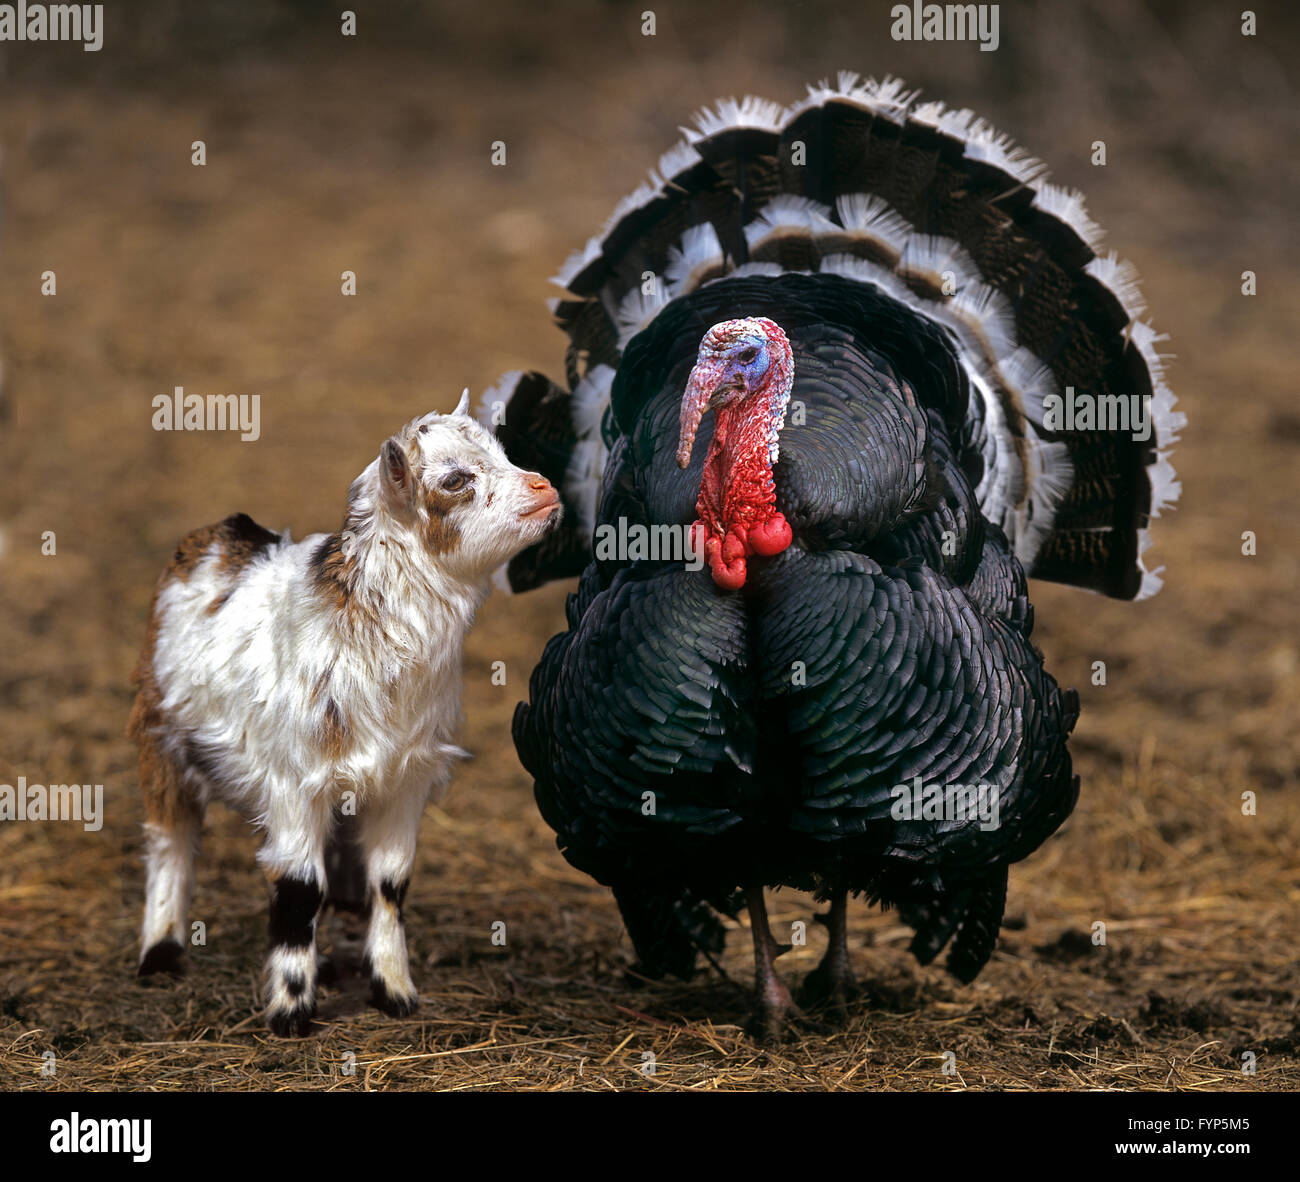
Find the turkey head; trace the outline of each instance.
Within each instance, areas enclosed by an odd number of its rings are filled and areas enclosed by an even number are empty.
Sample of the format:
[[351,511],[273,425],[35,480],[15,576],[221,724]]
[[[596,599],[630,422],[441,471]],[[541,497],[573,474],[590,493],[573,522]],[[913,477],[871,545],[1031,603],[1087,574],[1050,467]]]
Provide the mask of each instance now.
[[731,592],[744,586],[747,575],[746,559],[751,555],[770,556],[784,551],[792,542],[792,531],[783,514],[775,509],[776,493],[772,469],[779,455],[778,435],[782,428],[793,382],[793,354],[785,332],[769,318],[747,318],[719,322],[705,334],[683,395],[677,463],[681,469],[688,467],[698,426],[707,410],[715,413],[715,429],[704,465],[691,538],[692,550],[703,553],[717,587]]

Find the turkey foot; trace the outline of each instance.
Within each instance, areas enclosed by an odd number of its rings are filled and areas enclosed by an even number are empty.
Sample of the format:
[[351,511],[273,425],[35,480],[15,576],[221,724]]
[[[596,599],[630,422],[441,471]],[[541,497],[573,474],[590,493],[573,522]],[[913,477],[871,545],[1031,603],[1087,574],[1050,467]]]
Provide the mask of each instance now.
[[795,1026],[818,1032],[825,1030],[819,1024],[809,1021],[795,1003],[787,986],[776,972],[773,961],[791,949],[791,945],[778,945],[770,933],[762,887],[746,889],[747,907],[750,915],[755,959],[756,1007],[748,1025],[749,1033],[759,1042],[778,1042]]
[[799,1001],[807,1007],[826,1007],[842,1020],[847,1016],[847,1002],[857,993],[857,982],[853,975],[847,947],[847,891],[837,891],[831,896],[829,913],[818,914],[813,918],[828,929],[829,945],[819,965],[805,979],[800,989]]

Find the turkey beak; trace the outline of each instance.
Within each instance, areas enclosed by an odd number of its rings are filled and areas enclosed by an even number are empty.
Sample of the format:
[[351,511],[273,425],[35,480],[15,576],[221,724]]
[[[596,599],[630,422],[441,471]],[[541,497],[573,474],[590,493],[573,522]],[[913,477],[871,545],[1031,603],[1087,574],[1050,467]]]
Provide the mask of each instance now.
[[681,403],[679,442],[677,453],[678,468],[685,469],[689,466],[694,442],[700,423],[718,390],[709,380],[715,376],[708,372],[708,367],[697,364],[691,371]]

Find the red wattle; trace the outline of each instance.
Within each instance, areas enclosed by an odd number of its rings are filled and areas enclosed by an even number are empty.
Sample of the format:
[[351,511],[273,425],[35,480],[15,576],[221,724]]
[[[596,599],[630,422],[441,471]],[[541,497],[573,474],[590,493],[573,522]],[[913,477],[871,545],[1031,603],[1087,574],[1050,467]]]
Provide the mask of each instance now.
[[725,563],[717,557],[711,565],[711,571],[714,582],[721,589],[727,591],[735,591],[741,589],[745,584],[747,577],[746,563],[744,557],[737,557],[730,563]]
[[747,540],[751,552],[764,557],[773,556],[782,552],[789,547],[793,539],[792,530],[783,514],[776,512],[771,517],[752,526],[748,531]]

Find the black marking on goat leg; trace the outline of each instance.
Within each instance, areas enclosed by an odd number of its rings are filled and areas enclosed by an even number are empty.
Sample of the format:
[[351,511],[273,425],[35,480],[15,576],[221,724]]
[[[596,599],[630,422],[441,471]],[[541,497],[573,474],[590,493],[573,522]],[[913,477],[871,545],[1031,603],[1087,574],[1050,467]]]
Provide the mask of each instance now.
[[285,877],[272,885],[269,931],[271,945],[302,948],[310,946],[314,938],[314,921],[323,901],[323,891],[318,882]]
[[404,901],[409,885],[409,878],[396,885],[387,879],[380,883],[380,892],[383,898],[396,909],[398,917],[401,920]]

